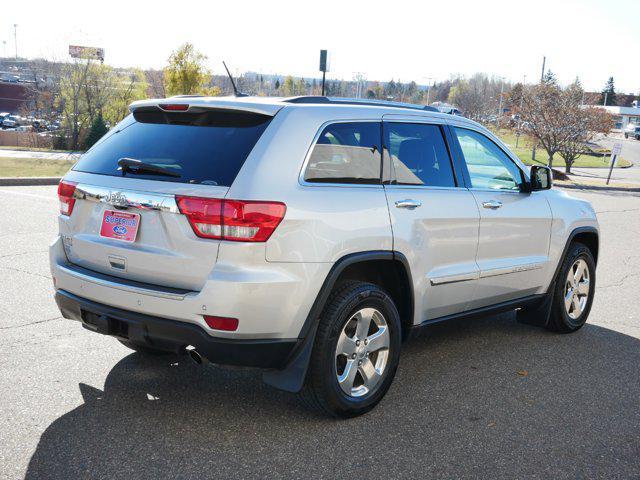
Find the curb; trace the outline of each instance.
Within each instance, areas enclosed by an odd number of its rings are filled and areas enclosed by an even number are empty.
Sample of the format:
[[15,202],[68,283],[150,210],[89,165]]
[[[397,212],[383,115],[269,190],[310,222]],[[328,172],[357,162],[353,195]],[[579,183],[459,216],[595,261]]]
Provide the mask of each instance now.
[[633,193],[640,192],[640,187],[621,187],[609,186],[587,185],[565,184],[554,184],[554,187],[570,189],[587,191],[591,190],[596,191],[601,191],[622,192]]
[[58,185],[62,177],[0,177],[0,186],[27,186],[50,185]]

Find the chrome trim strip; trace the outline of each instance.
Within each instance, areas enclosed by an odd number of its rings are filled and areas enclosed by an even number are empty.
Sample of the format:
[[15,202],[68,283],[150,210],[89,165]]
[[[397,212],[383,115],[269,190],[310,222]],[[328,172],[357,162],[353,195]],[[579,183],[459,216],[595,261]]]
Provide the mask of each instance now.
[[131,190],[122,190],[92,185],[82,184],[77,184],[74,194],[74,198],[100,203],[104,203],[122,209],[133,208],[143,210],[155,210],[170,213],[180,213],[174,196]]
[[146,295],[156,297],[182,301],[187,295],[187,293],[183,294],[158,291],[118,283],[103,279],[96,278],[67,268],[62,265],[57,265],[57,268],[64,273],[80,280],[95,284],[101,286],[116,289],[130,293]]
[[531,263],[533,264],[528,264],[505,267],[495,268],[496,269],[485,270],[480,272],[480,278],[484,278],[502,275],[514,273],[517,273],[534,270],[541,269],[545,266],[541,263]]
[[467,273],[457,274],[437,277],[431,278],[430,282],[432,286],[466,281],[475,280],[479,279],[479,272],[471,272]]
[[544,264],[540,262],[528,264],[504,267],[503,267],[477,272],[473,272],[436,277],[430,278],[430,283],[432,286],[467,281],[496,276],[535,270],[544,268]]

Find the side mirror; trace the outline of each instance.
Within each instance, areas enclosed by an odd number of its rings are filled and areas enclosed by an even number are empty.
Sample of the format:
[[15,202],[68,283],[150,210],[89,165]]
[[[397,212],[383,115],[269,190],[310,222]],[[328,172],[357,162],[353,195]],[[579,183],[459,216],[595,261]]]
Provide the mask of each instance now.
[[539,166],[535,165],[530,168],[531,191],[537,191],[549,189],[552,187],[552,172],[550,168],[545,166]]

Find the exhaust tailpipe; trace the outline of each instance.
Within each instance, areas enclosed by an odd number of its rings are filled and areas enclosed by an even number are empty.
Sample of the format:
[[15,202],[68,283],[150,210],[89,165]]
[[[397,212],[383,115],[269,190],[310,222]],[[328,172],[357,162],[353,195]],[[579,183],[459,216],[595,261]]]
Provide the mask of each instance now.
[[198,352],[194,346],[190,345],[185,348],[186,352],[191,359],[194,363],[201,366],[206,365],[210,362]]

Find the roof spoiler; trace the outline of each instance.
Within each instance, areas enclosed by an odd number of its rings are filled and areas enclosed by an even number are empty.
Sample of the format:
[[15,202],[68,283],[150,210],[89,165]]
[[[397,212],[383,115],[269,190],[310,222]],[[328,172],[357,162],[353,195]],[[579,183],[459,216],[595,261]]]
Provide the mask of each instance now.
[[[134,102],[129,106],[131,112],[144,108],[158,108],[163,110],[167,110],[166,106],[169,105],[176,107],[174,111],[192,112],[210,109],[223,110],[229,110],[254,113],[269,116],[273,116],[283,107],[281,105],[266,103],[255,102],[245,98],[226,97],[176,96],[166,99],[154,99],[142,100]],[[187,106],[179,109],[178,110],[177,106]]]

